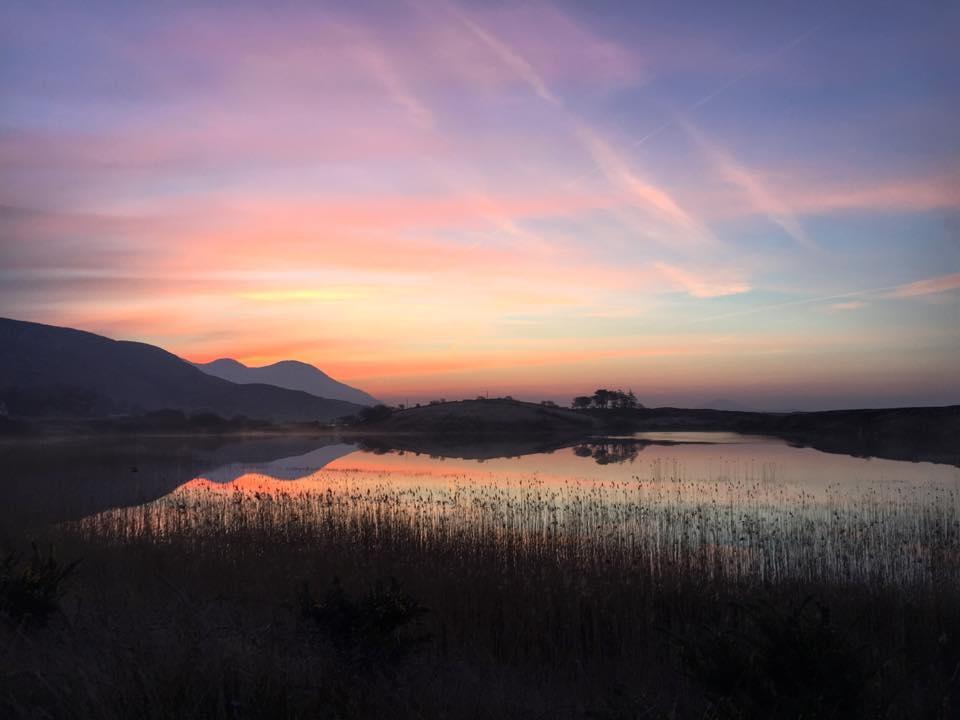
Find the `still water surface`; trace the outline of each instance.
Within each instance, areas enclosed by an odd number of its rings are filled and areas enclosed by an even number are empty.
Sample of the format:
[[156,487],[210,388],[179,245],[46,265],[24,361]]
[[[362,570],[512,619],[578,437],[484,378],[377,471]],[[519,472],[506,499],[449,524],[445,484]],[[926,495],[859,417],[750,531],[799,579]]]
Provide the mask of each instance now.
[[705,432],[657,432],[603,439],[561,449],[518,456],[475,459],[436,456],[423,453],[396,451],[380,454],[359,450],[355,444],[335,443],[301,455],[257,463],[229,463],[203,473],[199,478],[225,485],[259,484],[263,489],[290,490],[324,484],[335,474],[352,473],[406,485],[465,483],[508,487],[534,478],[550,487],[573,483],[582,485],[629,484],[638,482],[682,482],[689,499],[697,500],[698,484],[763,482],[821,496],[825,490],[839,487],[849,492],[875,491],[879,485],[934,489],[960,489],[960,468],[942,464],[855,457],[790,446],[782,440],[758,436]]
[[121,541],[254,527],[265,532],[302,533],[320,522],[401,523],[427,539],[456,534],[486,542],[555,543],[587,558],[601,554],[615,562],[633,562],[641,556],[666,567],[678,563],[711,573],[777,580],[812,576],[843,581],[932,583],[960,566],[960,468],[943,464],[864,458],[794,447],[778,439],[722,433],[661,432],[595,440],[560,449],[503,457],[495,446],[479,444],[441,452],[365,450],[353,443],[317,438],[269,438],[243,441],[211,438],[52,444],[40,449],[0,450],[7,472],[0,489],[6,531],[60,523]]
[[600,439],[550,451],[498,457],[498,447],[481,444],[449,450],[371,452],[355,444],[330,438],[289,437],[248,439],[228,438],[139,438],[0,446],[0,520],[72,519],[112,507],[141,504],[202,484],[231,490],[257,486],[261,491],[290,492],[321,489],[340,478],[406,487],[488,486],[508,489],[532,482],[555,488],[575,486],[593,489],[661,484],[680,492],[685,500],[696,502],[719,485],[755,485],[821,499],[841,493],[848,498],[900,490],[928,495],[960,492],[960,467],[944,464],[857,457],[791,446],[781,439],[722,432],[654,432]]

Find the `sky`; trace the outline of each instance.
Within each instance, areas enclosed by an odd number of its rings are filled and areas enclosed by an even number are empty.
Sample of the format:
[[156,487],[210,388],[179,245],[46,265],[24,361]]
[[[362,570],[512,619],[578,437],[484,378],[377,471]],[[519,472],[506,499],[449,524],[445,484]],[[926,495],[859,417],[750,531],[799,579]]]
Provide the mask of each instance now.
[[9,0],[0,6],[0,315],[153,343],[195,362],[230,356],[253,365],[298,358],[390,402],[497,395],[565,401],[599,387],[631,388],[645,404],[699,405],[721,397],[758,410],[960,403],[960,82],[960,4],[949,2],[438,2],[72,2]]

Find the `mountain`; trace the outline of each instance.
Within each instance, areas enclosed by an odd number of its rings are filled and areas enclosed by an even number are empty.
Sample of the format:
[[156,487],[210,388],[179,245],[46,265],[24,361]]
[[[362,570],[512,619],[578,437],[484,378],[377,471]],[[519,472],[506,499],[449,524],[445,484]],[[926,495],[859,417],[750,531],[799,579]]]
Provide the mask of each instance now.
[[237,384],[263,383],[293,390],[300,390],[319,397],[341,400],[368,406],[376,405],[379,401],[362,391],[335,380],[314,366],[298,361],[283,361],[263,367],[249,367],[233,359],[225,358],[206,363],[195,363],[196,367],[208,374]]
[[327,420],[355,413],[361,408],[357,404],[317,397],[308,393],[262,384],[236,384],[208,375],[182,359],[158,347],[142,343],[113,340],[84,331],[0,318],[0,401],[11,415],[39,417],[93,417],[114,414],[130,414],[166,408],[188,411],[210,411],[225,417],[239,415],[281,421]]

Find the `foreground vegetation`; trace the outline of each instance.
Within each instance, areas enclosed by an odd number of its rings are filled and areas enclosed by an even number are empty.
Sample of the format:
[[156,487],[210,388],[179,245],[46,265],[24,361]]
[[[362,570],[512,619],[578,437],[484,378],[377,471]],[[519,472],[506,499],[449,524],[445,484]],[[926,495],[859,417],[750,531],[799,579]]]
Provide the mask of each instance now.
[[855,500],[829,488],[822,497],[785,498],[783,488],[763,482],[719,481],[694,493],[667,477],[614,486],[529,484],[519,488],[450,486],[406,488],[345,472],[328,474],[326,487],[279,495],[265,487],[232,492],[201,484],[144,506],[110,511],[53,529],[45,540],[57,547],[10,554],[0,566],[0,713],[4,716],[102,718],[146,717],[749,718],[948,718],[957,713],[960,669],[960,518],[955,492],[929,495],[896,486]]

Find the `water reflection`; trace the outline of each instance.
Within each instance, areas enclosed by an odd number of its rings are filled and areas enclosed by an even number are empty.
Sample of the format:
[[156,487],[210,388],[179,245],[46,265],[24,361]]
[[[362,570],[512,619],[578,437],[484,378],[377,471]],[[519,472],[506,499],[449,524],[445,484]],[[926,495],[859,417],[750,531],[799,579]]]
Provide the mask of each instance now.
[[358,451],[356,444],[338,442],[317,448],[305,453],[291,457],[276,458],[255,463],[235,461],[202,473],[204,478],[215,483],[229,483],[247,474],[254,473],[276,480],[294,480],[310,475],[338,459]]
[[58,444],[29,448],[0,448],[6,474],[0,493],[6,529],[81,518],[70,527],[119,539],[257,528],[258,532],[311,533],[324,523],[397,523],[427,537],[454,532],[489,542],[559,542],[585,553],[612,553],[623,563],[640,554],[658,553],[656,562],[705,563],[703,572],[787,578],[816,570],[841,579],[877,577],[889,581],[930,582],[943,563],[960,559],[960,470],[954,466],[852,457],[791,446],[779,440],[718,433],[658,433],[626,437],[597,438],[576,445],[511,456],[493,455],[505,449],[478,444],[459,448],[362,446],[335,438],[193,439]]
[[613,463],[633,462],[645,445],[638,442],[629,440],[607,439],[598,442],[583,443],[574,447],[573,452],[577,457],[592,458],[597,464],[602,465]]
[[654,431],[650,432],[638,432],[626,437],[651,443],[670,444],[694,444],[698,443],[715,444],[734,444],[741,445],[747,443],[769,443],[782,444],[781,440],[755,435],[747,435],[731,432],[705,431]]
[[99,512],[71,525],[80,532],[124,541],[188,537],[202,538],[209,533],[253,533],[264,538],[307,538],[331,528],[371,534],[410,532],[426,543],[454,537],[478,547],[544,545],[592,562],[651,563],[665,572],[678,565],[706,574],[777,581],[815,577],[832,581],[928,584],[960,568],[960,470],[950,466],[832,455],[763,438],[711,438],[700,435],[607,439],[516,457],[484,458],[441,457],[407,450],[362,450],[336,441],[312,451],[277,459],[212,466],[153,503]]
[[[260,468],[271,477],[279,479],[300,477],[314,471],[334,457],[357,449],[352,445],[343,445],[334,438],[283,436],[248,438],[200,435],[192,437],[57,439],[0,444],[0,533],[19,534],[29,529],[98,512],[109,508],[143,504],[167,495],[194,477],[204,475],[226,483],[253,469]],[[339,445],[333,455],[328,449]]]

